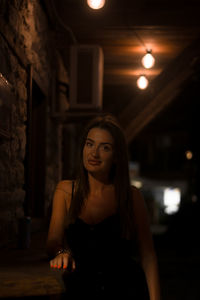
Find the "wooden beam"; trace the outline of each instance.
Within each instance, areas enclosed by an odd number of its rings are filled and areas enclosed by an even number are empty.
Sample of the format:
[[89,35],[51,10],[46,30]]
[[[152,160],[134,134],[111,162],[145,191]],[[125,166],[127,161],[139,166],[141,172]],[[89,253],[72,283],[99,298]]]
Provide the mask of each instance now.
[[158,113],[162,111],[179,93],[184,82],[195,72],[193,67],[200,54],[200,39],[197,39],[191,44],[175,59],[172,62],[151,84],[150,82],[150,88],[146,90],[144,94],[140,92],[139,96],[134,99],[130,103],[124,110],[119,117],[121,123],[125,131],[126,138],[129,144],[135,137],[152,119],[156,117]]
[[90,29],[114,26],[155,26],[159,25],[164,26],[199,26],[200,22],[199,13],[199,2],[190,0],[190,4],[184,3],[183,0],[179,6],[173,0],[169,1],[147,1],[143,0],[137,1],[115,1],[108,1],[103,9],[95,12],[88,8],[85,1],[60,0],[60,1],[53,0],[49,1],[51,5],[50,9],[56,13],[62,23],[66,22],[67,25],[71,26],[73,30],[75,29],[86,28]]

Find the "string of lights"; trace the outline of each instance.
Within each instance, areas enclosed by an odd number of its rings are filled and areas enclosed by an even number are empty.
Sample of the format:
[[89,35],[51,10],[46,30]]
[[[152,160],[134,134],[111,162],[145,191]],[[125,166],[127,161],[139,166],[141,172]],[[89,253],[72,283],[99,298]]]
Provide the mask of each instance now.
[[[142,64],[145,69],[149,69],[153,67],[155,64],[155,59],[152,54],[152,49],[148,49],[145,44],[143,40],[141,38],[135,30],[134,33],[137,38],[140,42],[144,48],[146,53],[142,58],[141,61]],[[148,86],[149,82],[145,74],[141,74],[137,80],[137,84],[138,88],[142,89],[146,89]]]

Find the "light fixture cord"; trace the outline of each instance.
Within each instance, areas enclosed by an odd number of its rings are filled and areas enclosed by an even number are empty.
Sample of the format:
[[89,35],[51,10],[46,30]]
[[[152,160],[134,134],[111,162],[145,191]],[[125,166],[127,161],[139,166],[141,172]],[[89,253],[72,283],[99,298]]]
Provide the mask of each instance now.
[[136,31],[137,30],[133,30],[134,33],[137,38],[143,46],[145,49],[146,52],[148,50],[144,42],[141,37],[140,37]]
[[74,44],[78,44],[77,40],[71,28],[65,24],[59,16],[57,12],[56,8],[54,4],[54,0],[51,0],[51,5],[53,9],[55,15],[57,19],[60,24],[65,30],[69,32]]

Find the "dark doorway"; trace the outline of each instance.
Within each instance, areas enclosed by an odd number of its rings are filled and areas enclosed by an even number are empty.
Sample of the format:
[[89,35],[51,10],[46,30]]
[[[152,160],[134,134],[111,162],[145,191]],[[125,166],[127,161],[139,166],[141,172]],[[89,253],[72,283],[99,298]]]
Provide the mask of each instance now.
[[36,83],[33,80],[32,91],[32,157],[31,162],[32,160],[32,200],[31,198],[32,206],[32,215],[35,217],[43,217],[44,215],[45,178],[45,164],[46,132],[46,103],[45,99],[46,99],[44,95]]
[[34,217],[44,217],[45,187],[45,169],[46,157],[45,153],[46,143],[46,100],[45,96],[37,84],[33,79],[32,81],[32,87],[30,91],[30,100],[28,104],[27,136],[27,151],[25,164],[26,184],[26,191],[25,214]]
[[75,178],[77,155],[78,137],[76,127],[74,124],[65,124],[62,129],[62,178],[65,179],[70,179],[70,180]]

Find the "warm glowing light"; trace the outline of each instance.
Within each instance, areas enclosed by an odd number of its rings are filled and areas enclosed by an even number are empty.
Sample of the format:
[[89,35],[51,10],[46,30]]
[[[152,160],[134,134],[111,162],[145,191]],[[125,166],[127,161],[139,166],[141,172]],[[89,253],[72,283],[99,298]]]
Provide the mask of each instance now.
[[137,81],[137,86],[141,89],[146,89],[148,85],[148,81],[146,77],[143,75],[139,77]]
[[141,189],[143,185],[141,181],[137,180],[131,180],[131,184],[140,189],[140,187]]
[[166,188],[164,191],[164,199],[165,213],[170,214],[172,214],[178,211],[179,209],[181,198],[181,193],[179,188]]
[[193,153],[192,152],[188,150],[188,151],[185,152],[186,158],[189,160],[191,160],[193,156]]
[[105,0],[87,0],[87,2],[88,6],[92,8],[93,9],[99,9],[103,7],[105,3]]
[[145,68],[148,69],[153,67],[155,63],[155,58],[152,56],[151,51],[147,51],[147,53],[142,59],[142,63]]

